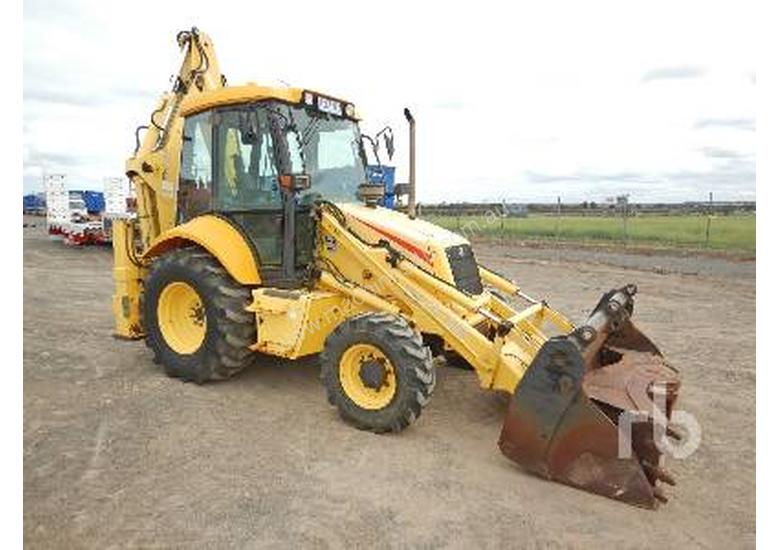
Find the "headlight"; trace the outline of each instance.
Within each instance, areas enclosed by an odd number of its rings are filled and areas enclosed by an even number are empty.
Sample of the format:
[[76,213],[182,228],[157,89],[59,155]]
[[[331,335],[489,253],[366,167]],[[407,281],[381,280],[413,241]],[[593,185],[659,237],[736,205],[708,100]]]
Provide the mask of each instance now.
[[346,104],[344,111],[345,111],[345,115],[351,118],[354,118],[355,114],[355,110],[354,105],[350,104]]

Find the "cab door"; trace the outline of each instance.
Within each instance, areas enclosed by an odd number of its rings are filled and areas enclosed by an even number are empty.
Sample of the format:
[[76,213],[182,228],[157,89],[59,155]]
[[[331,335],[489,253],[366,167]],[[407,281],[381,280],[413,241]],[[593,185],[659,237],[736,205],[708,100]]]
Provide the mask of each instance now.
[[[314,226],[307,207],[295,207],[292,245],[285,246],[285,197],[279,185],[279,174],[285,168],[280,161],[280,141],[286,139],[264,108],[250,107],[219,109],[188,118],[185,122],[182,161],[182,178],[179,189],[179,211],[182,221],[205,212],[216,213],[230,222],[242,233],[253,248],[262,271],[263,280],[270,286],[300,286],[313,256],[314,242]],[[282,272],[285,255],[290,255],[293,272],[286,274]],[[188,164],[186,150],[193,157]]]

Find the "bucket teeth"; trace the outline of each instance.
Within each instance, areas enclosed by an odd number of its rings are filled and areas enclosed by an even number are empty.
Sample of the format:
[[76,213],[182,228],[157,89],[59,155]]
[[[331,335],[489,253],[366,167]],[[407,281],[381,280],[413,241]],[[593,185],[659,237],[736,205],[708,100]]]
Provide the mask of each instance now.
[[658,478],[659,480],[672,486],[676,486],[676,481],[667,470],[660,469],[658,473]]
[[672,486],[676,486],[676,481],[669,472],[665,469],[659,466],[645,462],[643,462],[643,466],[648,473],[655,478],[660,481],[668,484]]
[[660,487],[654,487],[653,490],[653,494],[656,499],[661,502],[664,503],[668,502],[668,498]]
[[667,426],[666,431],[666,435],[672,438],[676,441],[681,441],[682,439],[682,434],[678,431],[669,426]]

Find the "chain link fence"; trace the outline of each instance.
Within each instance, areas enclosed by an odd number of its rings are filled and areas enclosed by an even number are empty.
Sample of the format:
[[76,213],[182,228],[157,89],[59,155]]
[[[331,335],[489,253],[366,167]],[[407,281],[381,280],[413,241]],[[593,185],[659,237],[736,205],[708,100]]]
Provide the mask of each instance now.
[[619,198],[613,203],[567,203],[563,199],[551,204],[510,204],[504,203],[482,204],[465,203],[442,205],[420,205],[420,214],[422,218],[459,233],[470,239],[481,238],[504,240],[542,240],[557,243],[600,243],[630,246],[646,246],[750,252],[755,252],[755,202],[695,202],[669,205],[657,204],[634,204]]

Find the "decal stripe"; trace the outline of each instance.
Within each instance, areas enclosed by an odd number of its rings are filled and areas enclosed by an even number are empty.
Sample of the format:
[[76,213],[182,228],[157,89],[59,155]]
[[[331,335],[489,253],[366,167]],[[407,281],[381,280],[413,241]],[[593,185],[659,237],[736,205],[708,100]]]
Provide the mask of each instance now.
[[432,265],[431,254],[409,242],[404,240],[382,228],[374,225],[362,219],[355,217],[356,220],[384,236],[420,258],[427,263]]

